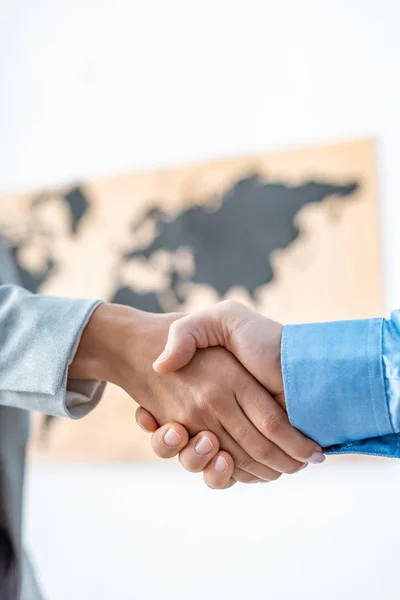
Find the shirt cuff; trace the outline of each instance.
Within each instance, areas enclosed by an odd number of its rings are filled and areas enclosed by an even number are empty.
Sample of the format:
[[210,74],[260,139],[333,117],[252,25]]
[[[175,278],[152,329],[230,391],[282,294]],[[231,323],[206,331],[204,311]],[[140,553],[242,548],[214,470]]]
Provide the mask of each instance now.
[[385,391],[382,360],[382,318],[369,320],[348,321],[285,326],[283,331],[281,355],[284,386],[288,415],[291,423],[305,434],[325,448],[333,445],[383,436],[394,433],[391,422]]
[[383,365],[386,393],[388,400],[388,405],[393,428],[396,433],[400,433],[400,311],[397,310],[392,313],[390,321],[384,318],[382,332],[382,349]]
[[78,419],[84,417],[95,408],[100,401],[104,392],[106,382],[93,380],[84,380],[68,379],[68,369],[74,358],[80,343],[83,332],[95,310],[103,302],[97,301],[92,303],[82,322],[78,331],[71,350],[62,390],[63,400],[64,416],[74,419]]
[[68,380],[68,370],[77,350],[82,333],[93,313],[102,301],[84,300],[34,295],[16,286],[0,286],[2,295],[0,310],[0,322],[2,333],[2,359],[0,363],[0,404],[30,411],[38,411],[48,415],[78,418],[85,415],[99,402],[104,386],[101,382],[74,382]]
[[95,408],[100,401],[104,392],[106,382],[101,381],[81,380],[68,380],[67,385],[65,403],[65,410],[66,416],[75,419],[81,418],[85,416]]

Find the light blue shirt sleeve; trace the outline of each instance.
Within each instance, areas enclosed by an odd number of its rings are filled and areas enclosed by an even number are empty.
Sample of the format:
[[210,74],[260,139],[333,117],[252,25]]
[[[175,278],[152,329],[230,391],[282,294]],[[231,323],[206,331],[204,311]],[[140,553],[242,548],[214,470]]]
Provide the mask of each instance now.
[[289,418],[293,425],[320,444],[328,454],[356,453],[400,457],[400,311],[395,311],[389,319],[375,319],[285,326],[283,331],[281,357],[285,394]]
[[400,432],[400,311],[398,310],[392,313],[390,320],[383,320],[382,350],[382,355],[385,387],[390,415],[390,418],[395,432]]

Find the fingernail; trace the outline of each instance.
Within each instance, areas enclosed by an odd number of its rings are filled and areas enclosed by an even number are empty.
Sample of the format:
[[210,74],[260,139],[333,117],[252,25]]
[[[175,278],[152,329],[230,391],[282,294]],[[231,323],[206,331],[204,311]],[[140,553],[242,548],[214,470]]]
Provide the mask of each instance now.
[[228,465],[226,461],[223,457],[219,456],[218,456],[215,462],[214,467],[217,472],[224,472],[228,467]]
[[202,455],[206,455],[211,452],[211,451],[213,447],[211,441],[206,436],[202,436],[195,446],[195,450],[197,454]]
[[173,429],[169,429],[164,436],[164,441],[166,445],[171,447],[175,447],[181,444],[181,438],[178,433],[174,430]]
[[166,349],[164,349],[164,350],[154,362],[153,364],[157,364],[163,362],[168,357],[169,353],[170,352]]
[[310,458],[308,460],[309,463],[315,464],[319,464],[325,461],[325,455],[321,452],[314,452]]
[[300,471],[304,469],[308,466],[309,463],[307,462],[298,470]]

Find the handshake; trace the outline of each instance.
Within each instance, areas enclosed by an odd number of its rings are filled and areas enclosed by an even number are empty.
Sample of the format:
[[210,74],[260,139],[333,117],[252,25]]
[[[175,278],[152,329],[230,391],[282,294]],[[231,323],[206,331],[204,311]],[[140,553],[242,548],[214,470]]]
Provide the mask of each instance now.
[[225,301],[192,315],[172,314],[150,314],[126,306],[103,304],[95,310],[82,336],[80,345],[69,370],[69,377],[77,379],[86,378],[110,381],[125,389],[139,404],[136,417],[142,428],[153,432],[152,441],[153,449],[160,457],[169,458],[178,455],[184,468],[192,472],[203,472],[206,484],[213,488],[228,488],[238,481],[248,483],[277,480],[282,473],[291,474],[303,469],[309,463],[321,463],[325,458],[319,445],[307,438],[290,424],[286,411],[281,364],[281,350],[282,326],[234,301]]

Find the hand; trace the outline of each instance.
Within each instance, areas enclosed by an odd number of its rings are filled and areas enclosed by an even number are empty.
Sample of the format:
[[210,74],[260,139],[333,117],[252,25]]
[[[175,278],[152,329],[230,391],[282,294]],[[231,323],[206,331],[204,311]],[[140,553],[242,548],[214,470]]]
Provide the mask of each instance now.
[[[215,346],[223,346],[236,356],[242,364],[272,395],[282,408],[286,409],[280,358],[282,329],[282,325],[271,320],[235,301],[225,301],[192,315],[186,316],[171,325],[166,346],[164,350],[154,364],[154,369],[159,373],[170,373],[182,368],[192,360],[197,350]],[[324,459],[323,453],[319,450],[309,458],[309,462],[321,463]]]
[[217,346],[223,346],[233,353],[248,371],[269,391],[285,410],[284,394],[280,355],[281,341],[283,326],[271,320],[235,301],[224,301],[198,312],[185,317],[171,324],[165,349],[154,363],[154,369],[159,373],[170,373],[179,369],[188,364],[194,356],[197,350]]
[[187,430],[180,423],[169,423],[160,428],[158,424],[149,412],[142,407],[138,407],[136,411],[136,420],[140,427],[146,431],[152,432],[152,446],[154,451],[160,458],[169,459],[178,455],[182,466],[188,471],[194,473],[203,472],[203,479],[207,486],[213,489],[226,489],[232,487],[236,482],[233,477],[234,465],[232,457],[226,452],[219,450],[219,441],[213,433],[205,431],[198,434],[190,440]]
[[222,348],[216,348],[199,351],[189,365],[177,373],[161,376],[152,369],[152,361],[165,345],[170,325],[180,318],[180,314],[158,315],[140,312],[129,307],[103,304],[96,309],[83,333],[77,353],[70,367],[69,376],[75,378],[101,379],[115,383],[127,391],[138,403],[151,412],[159,424],[176,421],[184,425],[192,437],[203,430],[214,432],[220,442],[221,448],[231,454],[235,462],[235,478],[242,481],[259,479],[270,480],[277,479],[281,473],[292,473],[300,469],[310,456],[321,448],[291,427],[284,412],[263,388],[239,363],[229,352]]

